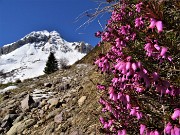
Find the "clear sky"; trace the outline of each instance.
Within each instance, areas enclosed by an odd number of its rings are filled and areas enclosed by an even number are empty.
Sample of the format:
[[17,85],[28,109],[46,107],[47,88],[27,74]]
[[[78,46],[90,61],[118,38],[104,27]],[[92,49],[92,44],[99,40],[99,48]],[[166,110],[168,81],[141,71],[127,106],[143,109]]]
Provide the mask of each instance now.
[[88,18],[87,16],[82,18],[77,22],[75,22],[76,17],[77,17],[82,13],[90,9],[95,9],[100,5],[94,0],[0,0],[0,46],[17,41],[18,40],[33,31],[46,30],[50,31],[54,30],[58,31],[63,38],[68,41],[84,41],[93,45],[96,45],[99,40],[98,38],[94,37],[94,33],[99,30],[102,30],[98,22],[98,19],[102,25],[105,26],[109,16],[108,14],[101,16],[97,19],[88,25],[86,25],[77,30],[76,29],[84,23]]

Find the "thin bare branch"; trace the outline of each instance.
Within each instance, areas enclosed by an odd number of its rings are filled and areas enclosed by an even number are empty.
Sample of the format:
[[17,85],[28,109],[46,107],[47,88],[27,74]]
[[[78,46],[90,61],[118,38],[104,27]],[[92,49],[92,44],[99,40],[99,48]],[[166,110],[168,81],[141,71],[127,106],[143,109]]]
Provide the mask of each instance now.
[[[114,3],[110,4],[108,2],[96,1],[95,2],[99,3],[98,7],[93,10],[94,9],[90,9],[85,11],[76,18],[75,21],[76,22],[83,18],[84,17],[88,17],[87,21],[86,21],[77,28],[76,31],[84,26],[88,25],[89,24],[95,20],[99,15],[103,15],[101,17],[106,13],[108,12],[112,12],[113,9],[112,8],[118,3]],[[90,12],[93,11],[95,10],[95,12],[93,13]]]

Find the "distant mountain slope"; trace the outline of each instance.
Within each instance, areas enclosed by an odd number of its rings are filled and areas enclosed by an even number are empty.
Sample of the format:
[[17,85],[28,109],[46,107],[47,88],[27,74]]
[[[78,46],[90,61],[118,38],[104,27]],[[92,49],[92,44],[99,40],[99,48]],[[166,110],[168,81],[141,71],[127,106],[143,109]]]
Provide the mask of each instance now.
[[0,50],[0,83],[5,83],[17,80],[18,79],[24,80],[24,79],[36,77],[44,74],[43,71],[44,67],[50,52],[54,52],[57,59],[65,58],[70,62],[67,64],[72,64],[86,55],[92,48],[92,46],[86,43],[82,42],[68,42],[62,38],[58,32],[54,31],[50,32],[46,31],[39,31],[35,32],[32,32],[23,38],[16,42],[3,46]]

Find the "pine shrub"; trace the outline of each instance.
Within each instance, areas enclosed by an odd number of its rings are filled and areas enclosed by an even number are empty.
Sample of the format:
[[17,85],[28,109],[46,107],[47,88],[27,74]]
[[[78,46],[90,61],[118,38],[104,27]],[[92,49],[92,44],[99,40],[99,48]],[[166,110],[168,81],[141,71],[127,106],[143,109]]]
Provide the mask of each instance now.
[[58,63],[54,55],[54,53],[50,52],[50,54],[46,63],[46,67],[44,69],[44,73],[46,74],[50,74],[58,70]]

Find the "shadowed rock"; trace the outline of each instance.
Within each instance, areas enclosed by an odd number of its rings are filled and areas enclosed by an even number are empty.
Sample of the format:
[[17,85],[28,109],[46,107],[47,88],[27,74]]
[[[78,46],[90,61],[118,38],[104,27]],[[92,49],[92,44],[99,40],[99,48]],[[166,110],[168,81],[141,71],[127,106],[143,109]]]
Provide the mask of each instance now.
[[35,102],[32,97],[28,94],[25,99],[22,100],[21,103],[22,110],[25,111],[29,110],[31,108],[31,104],[32,106]]

